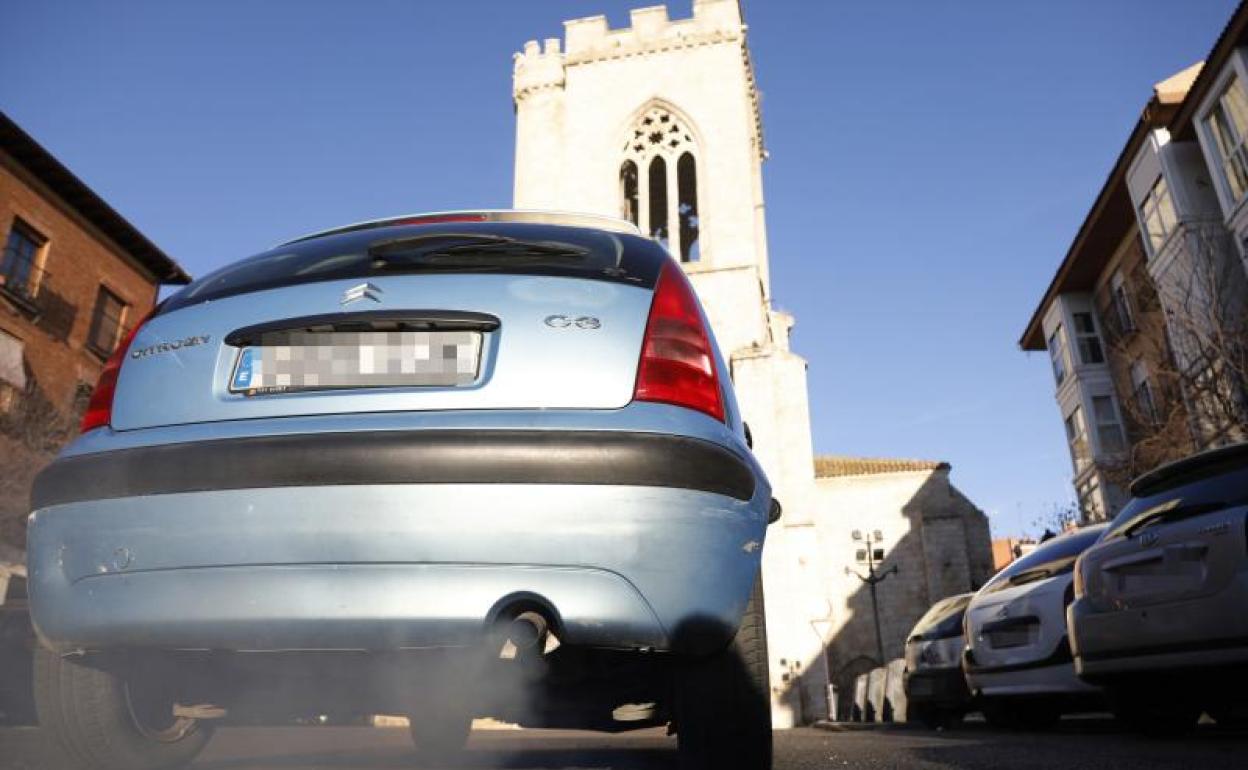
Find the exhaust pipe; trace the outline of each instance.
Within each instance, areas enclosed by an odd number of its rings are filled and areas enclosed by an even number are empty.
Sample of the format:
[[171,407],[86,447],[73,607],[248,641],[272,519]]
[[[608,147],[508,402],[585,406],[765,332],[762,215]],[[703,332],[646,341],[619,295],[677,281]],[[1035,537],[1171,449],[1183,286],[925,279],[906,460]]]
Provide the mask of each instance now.
[[527,651],[535,649],[541,652],[550,627],[544,616],[534,611],[525,611],[511,620],[506,631],[507,640],[519,651]]

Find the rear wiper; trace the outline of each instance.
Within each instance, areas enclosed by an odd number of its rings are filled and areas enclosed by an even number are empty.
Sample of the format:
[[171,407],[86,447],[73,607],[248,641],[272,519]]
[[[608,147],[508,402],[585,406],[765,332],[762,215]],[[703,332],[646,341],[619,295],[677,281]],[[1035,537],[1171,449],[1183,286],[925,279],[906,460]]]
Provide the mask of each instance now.
[[1052,569],[1047,567],[1043,567],[1018,573],[1010,577],[1007,581],[1011,586],[1015,586],[1033,582],[1053,576],[1056,572]]
[[1143,528],[1157,524],[1182,519],[1232,507],[1229,503],[1222,501],[1213,501],[1187,505],[1181,505],[1181,499],[1175,499],[1165,504],[1159,505],[1140,514],[1124,526],[1118,529],[1115,534],[1125,537],[1130,537]]

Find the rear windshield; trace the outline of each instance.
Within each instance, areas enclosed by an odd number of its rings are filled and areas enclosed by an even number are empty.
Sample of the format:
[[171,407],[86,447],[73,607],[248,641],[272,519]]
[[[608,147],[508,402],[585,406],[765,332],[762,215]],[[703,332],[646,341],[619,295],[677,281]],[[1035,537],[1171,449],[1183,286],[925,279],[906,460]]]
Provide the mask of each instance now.
[[1078,556],[1097,541],[1106,529],[1104,525],[1083,528],[1060,536],[1042,544],[1030,553],[1012,563],[991,579],[981,591],[987,593],[1048,578],[1070,572]]
[[911,633],[910,639],[922,638],[933,639],[950,637],[960,635],[963,616],[973,594],[963,594],[944,599],[933,605],[916,624]]
[[533,223],[487,222],[377,227],[295,242],[226,266],[189,284],[163,304],[160,312],[168,312],[206,301],[288,285],[340,279],[370,279],[392,275],[422,273],[498,273],[581,277],[653,288],[663,262],[670,258],[658,243],[638,236],[577,227]]
[[1106,539],[1128,536],[1145,527],[1248,504],[1248,460],[1242,454],[1206,468],[1198,468],[1189,473],[1175,479],[1176,484],[1164,485],[1149,494],[1132,498],[1112,522]]

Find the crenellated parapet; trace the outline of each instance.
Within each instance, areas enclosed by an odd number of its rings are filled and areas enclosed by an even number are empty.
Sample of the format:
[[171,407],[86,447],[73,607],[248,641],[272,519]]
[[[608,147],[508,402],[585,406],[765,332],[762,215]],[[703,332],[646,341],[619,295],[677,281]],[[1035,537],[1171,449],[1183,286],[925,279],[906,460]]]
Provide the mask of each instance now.
[[549,38],[542,44],[530,40],[515,58],[513,80],[513,97],[518,103],[533,93],[565,86],[567,68],[590,65],[600,62],[714,45],[732,45],[738,47],[746,70],[755,121],[755,151],[763,155],[761,117],[752,64],[746,43],[746,26],[743,22],[739,0],[694,0],[692,17],[684,19],[670,20],[665,4],[631,10],[628,28],[610,29],[606,16],[598,15],[565,22],[565,45],[557,38]]
[[606,17],[601,15],[565,22],[568,67],[597,61],[705,45],[740,42],[744,39],[744,29],[737,0],[695,0],[691,19],[669,20],[666,6],[660,5],[631,10],[630,15],[631,27],[613,30],[609,28]]
[[537,91],[562,88],[565,81],[565,58],[561,50],[561,40],[557,38],[547,38],[544,47],[535,40],[527,42],[523,51],[514,55],[513,80],[513,97],[517,102]]

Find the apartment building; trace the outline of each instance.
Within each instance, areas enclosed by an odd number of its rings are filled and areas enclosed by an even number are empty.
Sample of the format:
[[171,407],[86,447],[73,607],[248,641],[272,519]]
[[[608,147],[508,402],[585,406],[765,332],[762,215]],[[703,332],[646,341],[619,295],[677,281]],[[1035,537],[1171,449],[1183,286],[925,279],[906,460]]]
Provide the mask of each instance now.
[[1240,5],[1206,60],[1158,83],[1020,340],[1023,351],[1046,351],[1052,363],[1056,399],[1072,457],[1073,480],[1084,520],[1105,520],[1123,504],[1129,479],[1155,466],[1198,450],[1248,438],[1248,301],[1248,146],[1248,6]]
[[155,305],[160,284],[189,282],[187,273],[97,195],[13,121],[0,112],[0,237],[4,238],[0,264],[0,453],[5,466],[0,478],[0,541],[23,542],[20,523],[25,517],[30,479],[71,434],[103,364],[128,329]]

